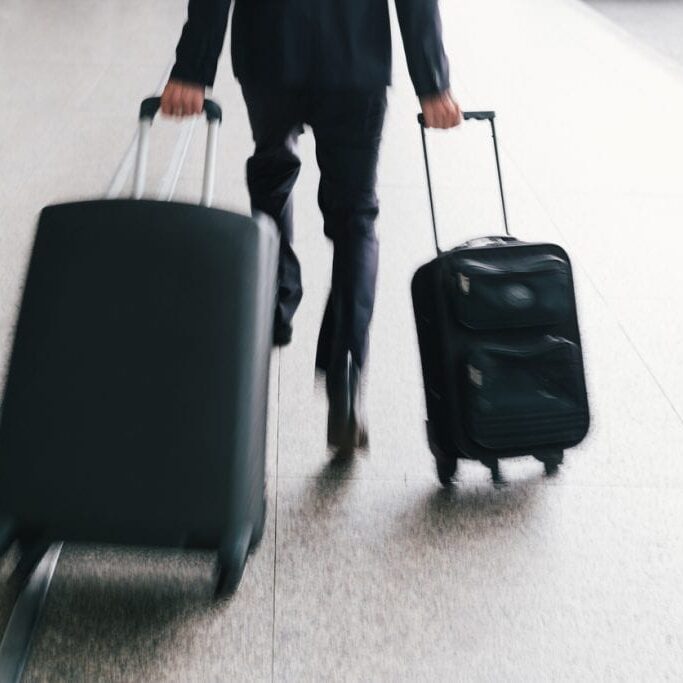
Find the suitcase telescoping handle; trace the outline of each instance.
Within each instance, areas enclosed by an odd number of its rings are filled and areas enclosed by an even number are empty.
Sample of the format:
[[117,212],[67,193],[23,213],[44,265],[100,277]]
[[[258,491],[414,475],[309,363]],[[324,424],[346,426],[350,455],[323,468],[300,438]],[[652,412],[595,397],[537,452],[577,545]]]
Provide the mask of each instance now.
[[[139,121],[139,137],[134,176],[133,195],[134,199],[140,199],[143,194],[145,185],[149,144],[149,135],[152,123],[161,105],[161,97],[150,97],[143,101],[140,108]],[[204,99],[204,110],[208,124],[208,128],[201,205],[210,206],[213,198],[218,137],[218,130],[222,120],[222,109],[214,100]]]
[[[491,128],[500,192],[506,236],[510,236],[502,177],[495,126],[495,111],[470,111],[462,113],[465,121],[472,120],[485,121],[489,120]],[[433,193],[425,128],[425,123],[423,114],[418,114],[418,122],[420,125],[428,188],[434,236],[437,255],[441,255],[442,251],[439,244]]]

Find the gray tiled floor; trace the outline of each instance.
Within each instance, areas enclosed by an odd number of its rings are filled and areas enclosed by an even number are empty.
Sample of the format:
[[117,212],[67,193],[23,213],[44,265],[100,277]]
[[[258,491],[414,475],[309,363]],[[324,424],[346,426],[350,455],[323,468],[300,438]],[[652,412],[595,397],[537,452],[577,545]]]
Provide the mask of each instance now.
[[[546,479],[536,461],[504,462],[505,487],[494,488],[480,464],[463,463],[455,492],[439,490],[423,433],[423,398],[409,293],[411,272],[433,254],[413,96],[399,45],[380,175],[382,255],[369,382],[371,449],[347,467],[331,464],[324,442],[324,402],[314,383],[313,356],[331,262],[314,199],[317,180],[311,135],[300,140],[304,167],[296,194],[297,240],[307,291],[296,321],[295,344],[273,357],[269,444],[270,512],[266,535],[233,602],[209,605],[211,557],[69,547],[60,561],[25,681],[115,680],[676,680],[683,677],[683,419],[683,349],[681,253],[683,74],[574,0],[462,0],[441,2],[456,91],[467,108],[497,108],[512,228],[521,238],[559,241],[574,259],[593,413],[593,430],[555,479]],[[184,0],[44,3],[39,0],[4,0],[0,9],[0,358],[5,361],[37,211],[47,202],[101,194],[130,143],[138,100],[153,90],[167,68],[184,14]],[[441,233],[444,245],[501,229],[487,131],[473,124],[456,133],[431,137]],[[224,58],[215,91],[226,112],[219,167],[218,205],[248,209],[242,166],[251,145],[243,102]],[[164,173],[178,130],[172,123],[158,123],[152,147],[151,194]],[[202,156],[199,129],[177,192],[180,198],[197,197]],[[0,617],[6,615],[8,596],[0,590]]]
[[[591,678],[646,679],[654,672],[673,674],[677,664],[663,655],[675,652],[682,594],[679,584],[670,592],[656,588],[680,573],[676,557],[681,551],[680,533],[660,520],[680,518],[683,511],[677,490],[659,496],[650,488],[542,486],[538,477],[499,491],[487,485],[469,486],[451,495],[436,489],[429,482],[299,479],[280,482],[275,667],[278,680],[316,680],[336,677],[419,680],[524,680],[529,678],[586,680]],[[638,657],[628,657],[628,649],[637,642]]]

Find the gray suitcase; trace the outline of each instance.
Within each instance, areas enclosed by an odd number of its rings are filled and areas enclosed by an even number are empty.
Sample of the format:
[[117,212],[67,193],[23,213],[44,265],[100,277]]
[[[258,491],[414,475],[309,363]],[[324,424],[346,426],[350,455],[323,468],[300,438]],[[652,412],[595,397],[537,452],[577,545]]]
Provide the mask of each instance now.
[[[132,199],[77,202],[47,207],[41,212],[15,337],[0,423],[0,515],[4,520],[4,547],[17,538],[25,552],[16,572],[25,579],[50,543],[60,541],[212,549],[218,553],[218,593],[232,592],[240,582],[248,553],[261,539],[265,521],[265,461],[268,384],[279,239],[272,221],[210,208],[220,107],[208,100],[205,109],[209,125],[202,205]],[[149,129],[159,106],[159,97],[143,102],[134,197],[142,196]]]

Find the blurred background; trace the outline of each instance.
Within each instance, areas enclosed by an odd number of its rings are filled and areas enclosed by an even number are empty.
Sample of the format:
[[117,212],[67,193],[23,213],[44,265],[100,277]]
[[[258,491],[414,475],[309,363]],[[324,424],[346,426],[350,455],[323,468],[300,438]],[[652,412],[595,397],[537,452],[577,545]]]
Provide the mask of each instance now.
[[683,4],[678,0],[586,0],[589,4],[610,20],[663,54],[671,57],[679,63],[683,63],[683,42],[682,38],[683,14]]

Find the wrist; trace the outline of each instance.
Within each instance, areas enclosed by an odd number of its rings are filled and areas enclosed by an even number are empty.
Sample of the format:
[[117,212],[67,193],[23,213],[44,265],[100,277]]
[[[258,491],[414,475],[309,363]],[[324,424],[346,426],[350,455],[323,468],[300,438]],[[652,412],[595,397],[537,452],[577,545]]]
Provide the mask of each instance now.
[[436,91],[428,93],[423,94],[418,97],[421,102],[429,102],[437,100],[441,100],[445,98],[452,98],[452,94],[449,88],[444,90]]
[[190,88],[200,90],[204,93],[206,90],[206,86],[204,84],[176,77],[169,78],[169,83],[171,83],[182,86],[186,88]]

